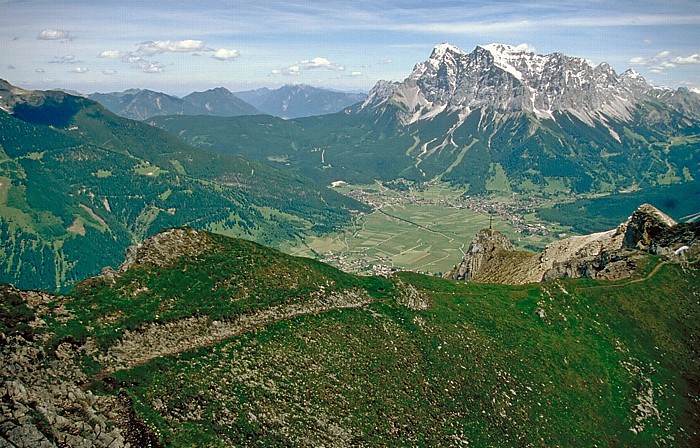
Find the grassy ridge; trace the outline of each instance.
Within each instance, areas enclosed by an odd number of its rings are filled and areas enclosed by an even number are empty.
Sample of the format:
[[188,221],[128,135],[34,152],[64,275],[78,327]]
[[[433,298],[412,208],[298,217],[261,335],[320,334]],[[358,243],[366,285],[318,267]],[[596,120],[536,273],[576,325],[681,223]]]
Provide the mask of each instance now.
[[[69,304],[76,318],[66,324],[52,323],[64,339],[81,331],[96,338],[103,350],[108,350],[124,327],[140,329],[145,324],[196,315],[225,320],[283,303],[309,300],[314,293],[364,288],[375,300],[364,308],[332,310],[269,322],[227,339],[115,372],[94,387],[102,393],[127,392],[139,414],[166,446],[221,446],[396,445],[453,446],[533,445],[542,446],[619,445],[627,446],[690,445],[700,430],[697,408],[699,364],[697,354],[700,315],[698,265],[686,271],[676,264],[654,268],[659,261],[651,257],[636,279],[616,282],[581,280],[519,286],[458,283],[406,272],[390,280],[354,277],[312,260],[298,259],[251,243],[207,234],[201,241],[206,250],[160,266],[144,263],[135,265],[114,283],[90,281],[77,287]],[[419,312],[399,305],[397,300],[408,285],[415,288],[431,306]]]

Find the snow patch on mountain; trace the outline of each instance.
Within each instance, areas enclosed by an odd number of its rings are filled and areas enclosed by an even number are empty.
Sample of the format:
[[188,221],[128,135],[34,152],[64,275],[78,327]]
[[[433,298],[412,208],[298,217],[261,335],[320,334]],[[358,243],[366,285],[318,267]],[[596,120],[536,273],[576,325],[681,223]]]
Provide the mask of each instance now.
[[426,61],[417,63],[409,76],[401,83],[378,82],[361,108],[379,108],[390,104],[396,106],[398,118],[405,125],[433,118],[443,113],[457,113],[461,122],[477,109],[491,109],[503,114],[526,112],[534,114],[537,118],[555,120],[559,113],[569,113],[593,128],[598,122],[607,126],[608,120],[631,121],[637,102],[637,97],[653,89],[639,74],[630,70],[619,76],[606,62],[594,67],[585,59],[566,56],[560,53],[545,55],[536,54],[521,47],[498,43],[478,46],[469,54],[452,45],[445,43],[436,46]]

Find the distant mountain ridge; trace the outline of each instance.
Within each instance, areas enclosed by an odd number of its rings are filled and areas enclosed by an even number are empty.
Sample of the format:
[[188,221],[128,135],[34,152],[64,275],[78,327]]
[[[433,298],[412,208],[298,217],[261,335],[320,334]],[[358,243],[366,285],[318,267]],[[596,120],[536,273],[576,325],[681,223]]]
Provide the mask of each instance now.
[[364,100],[367,95],[363,93],[340,92],[302,84],[286,85],[276,89],[263,88],[249,91],[236,92],[236,95],[251,104],[263,113],[286,119],[323,115],[335,113]]
[[201,92],[194,92],[182,98],[150,90],[130,89],[123,92],[101,93],[94,93],[86,96],[91,99],[98,102],[115,114],[129,119],[142,120],[161,115],[202,115],[225,116],[255,115],[260,113],[257,109],[244,101],[223,87],[219,87]]
[[264,88],[233,93],[224,87],[219,87],[200,92],[194,92],[181,98],[171,95],[146,89],[129,89],[123,92],[97,93],[86,95],[90,99],[98,102],[114,113],[125,118],[140,120],[146,120],[153,117],[167,115],[201,115],[225,117],[266,114],[286,119],[331,114],[365,100],[367,94],[336,91],[301,84],[297,85],[286,85],[276,89]]
[[593,67],[587,61],[561,54],[539,55],[503,44],[481,45],[469,54],[449,44],[441,44],[401,82],[378,81],[365,101],[335,114],[277,122],[261,117],[245,117],[216,120],[200,117],[196,121],[183,119],[153,120],[154,124],[191,143],[224,152],[231,152],[278,164],[328,182],[340,179],[357,183],[402,178],[417,182],[444,181],[467,187],[470,195],[499,191],[519,194],[596,192],[603,193],[661,185],[690,182],[700,177],[700,96],[687,89],[656,89],[631,69],[619,75],[606,63]]

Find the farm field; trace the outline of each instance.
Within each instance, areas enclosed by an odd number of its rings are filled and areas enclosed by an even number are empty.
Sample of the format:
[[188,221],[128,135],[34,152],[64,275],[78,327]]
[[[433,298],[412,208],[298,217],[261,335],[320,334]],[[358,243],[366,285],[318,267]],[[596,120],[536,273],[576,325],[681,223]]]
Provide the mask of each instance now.
[[[318,258],[350,272],[371,271],[375,265],[428,273],[441,273],[449,270],[460,261],[475,233],[491,224],[493,228],[509,236],[519,248],[541,247],[556,238],[549,235],[525,235],[503,217],[487,211],[476,211],[473,203],[468,205],[461,196],[463,191],[438,184],[423,190],[394,191],[379,184],[356,186],[343,186],[337,190],[373,206],[374,210],[370,213],[356,216],[352,225],[335,234],[308,237],[302,241],[281,248],[290,254]],[[531,216],[523,218],[535,219]]]

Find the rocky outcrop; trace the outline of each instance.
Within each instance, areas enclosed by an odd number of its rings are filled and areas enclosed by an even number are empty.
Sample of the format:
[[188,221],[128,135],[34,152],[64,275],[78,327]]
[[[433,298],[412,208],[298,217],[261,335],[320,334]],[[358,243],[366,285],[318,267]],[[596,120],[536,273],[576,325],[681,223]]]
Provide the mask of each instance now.
[[445,276],[456,280],[469,280],[479,282],[495,282],[509,284],[525,284],[563,278],[590,278],[614,280],[630,277],[636,269],[641,252],[669,255],[680,247],[696,245],[700,239],[700,225],[688,224],[679,225],[671,218],[650,204],[642,204],[626,222],[609,231],[567,238],[547,245],[543,251],[530,257],[519,256],[505,236],[491,230],[482,230],[477,234],[460,264]]
[[297,316],[315,314],[331,310],[364,307],[372,302],[372,298],[363,290],[357,289],[327,294],[321,291],[313,294],[307,302],[274,306],[266,309],[240,315],[230,321],[213,321],[207,317],[190,317],[166,323],[152,323],[133,331],[126,331],[120,339],[106,354],[96,356],[100,363],[104,368],[101,377],[114,372],[130,368],[157,358],[207,346],[280,320],[290,319]]
[[[193,257],[205,252],[211,245],[206,233],[192,228],[171,228],[163,231],[147,239],[141,244],[137,246],[131,246],[127,251],[125,262],[119,268],[120,273],[126,272],[132,265],[145,264],[156,266],[164,266],[168,265],[182,256]],[[113,272],[102,272],[107,277],[113,276]]]
[[46,330],[46,324],[39,316],[47,314],[51,305],[51,312],[58,320],[68,320],[71,316],[63,305],[60,297],[41,292],[21,291],[7,286],[0,288],[0,300],[6,302],[10,296],[15,302],[20,297],[23,304],[33,311],[34,319],[29,324],[32,331],[0,333],[0,447],[49,447],[64,446],[87,447],[113,447],[144,446],[136,443],[144,438],[131,430],[139,426],[128,405],[118,398],[94,395],[89,391],[85,391],[79,386],[87,383],[87,377],[74,363],[74,359],[87,354],[85,346],[77,346],[70,341],[60,342],[50,354],[45,347],[50,347],[54,335]]
[[513,252],[515,248],[508,238],[500,232],[490,229],[482,229],[476,234],[463,258],[462,262],[451,272],[446,276],[455,280],[463,280],[468,281],[479,275],[483,268],[492,263],[502,252]]
[[649,251],[650,249],[654,252],[654,240],[658,238],[662,233],[677,225],[676,221],[650,204],[643,204],[632,214],[627,223],[623,243],[624,247]]

